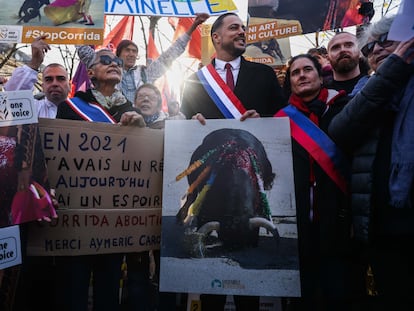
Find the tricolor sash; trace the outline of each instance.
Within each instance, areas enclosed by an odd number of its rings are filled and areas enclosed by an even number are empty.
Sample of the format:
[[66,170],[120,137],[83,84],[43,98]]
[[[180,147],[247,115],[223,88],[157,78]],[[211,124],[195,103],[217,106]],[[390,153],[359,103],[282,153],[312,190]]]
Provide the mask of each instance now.
[[205,66],[196,73],[203,86],[206,91],[216,105],[222,113],[226,119],[237,119],[241,117],[246,111],[245,107],[243,106],[241,102],[234,93],[223,80],[217,72],[213,65],[210,63],[209,65]]
[[66,102],[81,118],[87,121],[94,122],[104,122],[113,124],[117,123],[107,110],[100,105],[96,103],[89,103],[77,97],[65,100]]
[[348,193],[349,168],[349,164],[345,157],[328,135],[324,132],[302,113],[293,106],[289,105],[277,113],[276,117],[288,116],[290,120],[291,132],[292,138],[302,146],[314,159],[324,171],[336,184],[343,193]]

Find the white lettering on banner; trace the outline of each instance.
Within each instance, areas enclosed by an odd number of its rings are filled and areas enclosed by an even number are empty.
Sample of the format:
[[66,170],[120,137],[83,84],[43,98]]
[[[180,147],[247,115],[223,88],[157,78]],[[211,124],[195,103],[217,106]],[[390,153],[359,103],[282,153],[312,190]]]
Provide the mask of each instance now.
[[33,30],[30,29],[26,31],[25,36],[27,39],[32,38],[34,39],[38,37],[43,35],[47,35],[47,39],[51,41],[53,43],[54,41],[67,40],[85,40],[102,41],[101,34],[102,33],[96,33],[92,31],[90,32],[76,33],[72,33],[68,31],[64,30],[62,30],[58,32],[46,32],[42,30],[39,29]]
[[200,12],[204,12],[210,15],[220,15],[226,12],[237,11],[236,7],[232,1],[212,0],[132,0],[105,0],[105,14],[141,15],[175,16],[195,16],[196,13]]

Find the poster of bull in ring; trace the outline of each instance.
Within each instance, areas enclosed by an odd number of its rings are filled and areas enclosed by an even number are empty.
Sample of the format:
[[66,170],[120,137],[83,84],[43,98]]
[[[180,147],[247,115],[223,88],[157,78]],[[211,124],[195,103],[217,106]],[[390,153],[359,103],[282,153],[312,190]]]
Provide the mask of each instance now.
[[262,118],[243,121],[235,120],[207,120],[206,125],[201,125],[197,120],[167,121],[165,131],[161,256],[160,291],[173,292],[188,292],[208,294],[276,296],[292,297],[300,296],[299,263],[297,241],[297,227],[289,120],[285,118]]

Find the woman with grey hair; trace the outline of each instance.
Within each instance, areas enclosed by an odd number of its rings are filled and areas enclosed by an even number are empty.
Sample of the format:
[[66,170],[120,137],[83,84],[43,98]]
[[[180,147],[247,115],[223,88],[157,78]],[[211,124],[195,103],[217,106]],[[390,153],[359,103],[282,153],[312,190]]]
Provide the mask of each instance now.
[[[74,97],[60,104],[57,113],[57,118],[98,122],[144,127],[145,123],[142,117],[116,86],[122,80],[122,60],[114,55],[111,50],[103,49],[96,52],[88,50],[85,55],[83,48],[79,46],[78,53],[88,68],[88,74],[92,82],[93,86],[85,92],[78,91]],[[108,310],[115,311],[119,310],[119,283],[121,275],[122,254],[101,254],[99,255],[67,256],[61,256],[56,259],[59,280],[58,301],[59,310],[78,311],[88,311],[89,285],[93,274],[93,311],[100,311]]]
[[116,86],[122,78],[122,69],[123,61],[118,57],[116,57],[112,51],[108,49],[102,49],[96,52],[87,48],[78,47],[78,53],[80,58],[87,66],[89,77],[92,83],[92,87],[85,92],[78,91],[72,99],[68,100],[59,107],[57,114],[57,118],[115,123],[119,122],[123,125],[137,125],[143,127],[145,124],[142,117]]
[[378,310],[412,310],[414,305],[412,297],[414,290],[414,257],[410,247],[414,244],[414,125],[414,38],[403,42],[390,40],[387,35],[394,18],[385,17],[368,28],[362,39],[362,52],[375,72],[366,84],[333,120],[329,128],[329,133],[339,146],[353,155],[352,194],[353,233],[363,255],[372,269],[375,287],[370,289],[377,291]]

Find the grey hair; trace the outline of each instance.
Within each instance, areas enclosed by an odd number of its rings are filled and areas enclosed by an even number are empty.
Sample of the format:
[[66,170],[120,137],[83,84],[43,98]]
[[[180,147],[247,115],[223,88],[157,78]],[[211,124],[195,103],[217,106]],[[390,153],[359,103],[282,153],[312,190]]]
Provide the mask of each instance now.
[[93,56],[90,62],[89,64],[88,62],[88,68],[90,68],[99,61],[98,60],[98,59],[100,55],[104,52],[109,52],[115,55],[111,49],[106,48],[102,48],[94,52]]
[[101,53],[103,51],[107,51],[112,53],[114,52],[110,49],[104,48],[97,51],[95,51],[92,47],[87,45],[82,45],[84,46],[77,46],[77,52],[81,62],[85,64],[88,69],[92,67],[96,62],[98,57]]
[[395,15],[393,16],[386,16],[377,22],[373,24],[369,25],[367,29],[363,31],[363,32],[358,40],[358,44],[360,48],[364,47],[371,39],[372,38],[377,38],[386,33],[389,32],[390,29],[395,17]]

